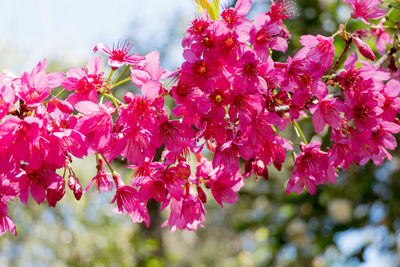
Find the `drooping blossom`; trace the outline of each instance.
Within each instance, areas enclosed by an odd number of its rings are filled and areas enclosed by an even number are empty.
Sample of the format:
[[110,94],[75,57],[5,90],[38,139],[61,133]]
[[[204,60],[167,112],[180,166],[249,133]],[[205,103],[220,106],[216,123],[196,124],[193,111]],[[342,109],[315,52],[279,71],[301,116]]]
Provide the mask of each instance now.
[[8,215],[8,208],[6,204],[1,201],[0,202],[0,236],[4,234],[8,231],[9,231],[15,235],[16,237],[17,233],[16,228],[14,223],[10,217]]
[[120,213],[125,213],[131,218],[133,222],[145,222],[148,228],[150,224],[150,218],[146,206],[145,202],[140,201],[137,189],[131,186],[125,185],[122,179],[118,174],[114,173],[113,177],[117,187],[117,191],[111,203],[117,202],[117,211]]

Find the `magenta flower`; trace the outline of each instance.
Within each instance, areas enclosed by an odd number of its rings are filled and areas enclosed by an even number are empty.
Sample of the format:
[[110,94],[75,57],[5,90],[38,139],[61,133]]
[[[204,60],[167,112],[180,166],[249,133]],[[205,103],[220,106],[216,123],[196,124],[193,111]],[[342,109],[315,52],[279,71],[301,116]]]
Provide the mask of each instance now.
[[272,22],[270,17],[264,13],[260,13],[254,20],[254,27],[251,28],[250,33],[250,42],[253,46],[255,52],[260,59],[265,60],[269,57],[269,52],[268,48],[271,48],[273,50],[284,52],[287,50],[287,41],[283,38],[279,36],[281,28],[278,22]]
[[227,172],[221,167],[218,172],[210,179],[205,182],[207,186],[211,187],[211,192],[214,198],[217,202],[219,204],[223,207],[223,202],[230,204],[233,204],[237,202],[238,198],[237,192],[243,187],[244,183],[242,178],[239,172],[239,170],[235,172]]
[[246,16],[250,10],[252,5],[252,0],[238,0],[235,5],[235,7],[224,10],[221,14],[221,16],[227,27],[231,29],[235,29],[235,30],[239,36],[239,41],[246,41],[248,38],[248,34],[251,27],[251,22]]
[[9,231],[15,235],[16,237],[17,233],[16,228],[14,223],[10,217],[8,215],[8,208],[6,204],[1,201],[0,202],[0,236],[4,234],[8,231]]
[[280,21],[289,19],[298,16],[298,14],[295,2],[291,0],[279,0],[275,1],[271,0],[271,6],[269,11],[267,14],[271,17],[273,21]]
[[[146,203],[139,201],[137,189],[131,186],[122,185],[124,184],[120,176],[116,174],[117,177],[114,176],[114,181],[115,179],[118,188],[116,193],[111,203],[117,202],[118,212],[122,213],[126,213],[131,218],[133,222],[141,222],[145,221],[147,228],[150,224],[150,218],[146,207]],[[119,180],[119,182],[116,181]]]
[[334,39],[331,37],[326,37],[318,34],[317,36],[309,35],[304,35],[300,37],[300,42],[304,47],[299,52],[302,56],[306,56],[311,60],[315,62],[319,62],[324,70],[328,70],[332,64],[334,56],[335,48],[333,44]]
[[108,63],[111,67],[111,68],[115,70],[119,68],[121,66],[125,64],[129,65],[133,65],[136,64],[144,59],[144,57],[139,56],[130,54],[132,47],[132,43],[128,42],[118,42],[115,46],[114,44],[112,49],[111,49],[106,45],[102,43],[97,44],[92,51],[96,52],[99,50],[103,51],[103,52],[109,56],[109,60]]
[[371,19],[377,19],[381,18],[385,16],[386,10],[384,9],[380,9],[377,7],[381,4],[381,0],[349,0],[347,1],[353,8],[352,18],[360,18],[365,24],[369,24],[368,18]]
[[171,199],[171,211],[169,219],[164,223],[163,222],[162,228],[169,224],[171,233],[177,229],[182,230],[188,229],[187,230],[195,231],[198,226],[204,227],[205,226],[201,223],[205,221],[205,210],[202,202],[200,198],[194,195],[189,193],[184,196],[181,200],[177,200],[174,198]]
[[44,73],[47,66],[47,62],[46,59],[41,62],[34,68],[30,74],[26,72],[21,75],[20,82],[20,87],[17,87],[17,95],[28,105],[33,105],[39,103],[49,96],[51,89],[55,88],[61,85],[64,79],[64,74],[59,72],[48,74]]
[[41,168],[33,169],[28,166],[25,168],[25,172],[20,178],[20,194],[19,196],[22,203],[26,204],[30,194],[38,204],[41,204],[46,198],[49,205],[54,207],[59,200],[64,196],[65,190],[65,183],[63,178],[57,174],[56,174],[54,170],[45,169]]
[[291,192],[295,192],[299,194],[303,192],[305,187],[310,194],[315,194],[316,190],[316,185],[323,184],[327,182],[335,183],[337,174],[336,175],[336,170],[331,164],[328,157],[328,153],[320,150],[321,142],[313,142],[309,144],[301,147],[301,152],[297,157],[295,163],[294,169],[291,177],[287,185],[286,192],[288,195]]
[[382,27],[383,25],[382,20],[377,26],[383,28],[375,28],[371,29],[371,34],[375,36],[376,36],[376,48],[379,54],[382,55],[385,53],[387,43],[388,44],[393,44],[393,40],[390,35],[386,32],[384,28]]
[[109,177],[110,173],[104,170],[103,161],[100,157],[100,159],[98,159],[99,164],[97,174],[89,183],[85,189],[83,193],[86,193],[94,182],[95,184],[96,182],[98,191],[100,194],[100,190],[104,192],[110,192],[113,188],[113,183],[111,179]]
[[108,146],[111,139],[111,134],[113,130],[113,125],[112,114],[114,113],[114,109],[110,103],[106,103],[107,105],[98,105],[92,102],[88,101],[81,101],[74,106],[80,112],[86,115],[78,120],[77,126],[77,130],[86,136],[88,142],[90,147],[95,151],[101,152],[103,150]]
[[318,104],[311,106],[310,110],[313,115],[312,120],[314,127],[317,133],[321,133],[323,131],[325,124],[329,125],[334,129],[338,129],[341,124],[340,112],[344,111],[345,107],[342,101],[338,100],[335,98],[325,98],[319,100]]
[[102,61],[100,56],[97,56],[90,59],[87,65],[87,69],[83,68],[79,69],[75,68],[71,68],[67,73],[67,77],[62,85],[66,90],[71,91],[76,91],[72,94],[67,98],[67,101],[74,105],[81,101],[89,101],[97,103],[97,90],[102,88],[104,84],[105,80],[103,77],[103,72],[100,72],[102,65]]

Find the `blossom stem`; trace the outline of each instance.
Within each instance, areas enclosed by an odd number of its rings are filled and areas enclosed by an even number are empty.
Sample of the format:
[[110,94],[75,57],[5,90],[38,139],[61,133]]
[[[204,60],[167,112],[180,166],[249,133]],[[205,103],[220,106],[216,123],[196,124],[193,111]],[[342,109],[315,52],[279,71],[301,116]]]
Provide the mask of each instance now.
[[344,25],[342,32],[344,33],[344,38],[347,42],[348,39],[346,29],[349,22],[351,21],[352,17],[350,17],[346,22]]
[[301,138],[306,145],[308,145],[308,142],[299,125],[296,120],[293,120],[293,123],[295,127],[296,132],[299,137],[301,137]]
[[129,65],[126,65],[124,69],[117,78],[114,82],[115,83],[117,83],[119,81],[129,68]]
[[328,74],[328,75],[332,75],[336,70],[343,59],[345,55],[349,50],[350,46],[352,42],[352,38],[348,38],[350,39],[346,40],[345,46],[341,54],[337,60],[336,61],[333,67]]
[[116,172],[110,164],[104,155],[105,154],[100,153],[102,154],[100,154],[102,158],[103,158],[111,172],[113,176],[117,173]]
[[111,69],[109,76],[107,79],[107,81],[104,88],[103,92],[105,92],[107,89],[107,87],[109,83],[111,80],[111,78],[114,72],[114,69]]
[[63,92],[64,94],[65,89],[63,88],[62,90],[58,92],[55,96],[55,98],[58,98]]
[[113,85],[110,89],[114,88],[118,86],[131,80],[131,77],[127,77],[127,78],[118,82],[114,84]]
[[104,93],[103,95],[111,99],[115,107],[119,107],[119,105],[121,102],[110,93],[111,94]]

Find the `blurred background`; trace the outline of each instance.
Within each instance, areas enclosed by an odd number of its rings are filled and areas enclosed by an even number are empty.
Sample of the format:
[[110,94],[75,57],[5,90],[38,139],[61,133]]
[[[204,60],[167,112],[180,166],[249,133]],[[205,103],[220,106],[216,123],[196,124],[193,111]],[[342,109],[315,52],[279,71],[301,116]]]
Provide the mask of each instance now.
[[[394,159],[378,167],[368,164],[362,167],[351,167],[344,173],[340,173],[337,183],[318,187],[316,195],[286,195],[285,188],[293,163],[289,158],[281,173],[271,168],[269,181],[252,177],[246,180],[236,205],[227,205],[223,209],[213,200],[206,204],[206,226],[195,232],[173,232],[159,227],[167,218],[168,214],[160,213],[157,204],[149,203],[152,222],[149,230],[143,225],[133,224],[128,217],[113,213],[114,206],[109,204],[114,194],[100,194],[92,190],[77,203],[69,189],[56,208],[48,208],[45,203],[40,207],[30,199],[26,207],[16,200],[10,204],[10,215],[17,225],[18,237],[8,233],[0,238],[0,266],[207,266],[369,266],[390,267],[400,265],[400,160],[398,152],[394,152]],[[29,71],[43,58],[48,58],[50,71],[67,71],[69,67],[85,67],[94,47],[99,41],[110,45],[121,40],[134,40],[136,52],[143,55],[155,49],[160,51],[162,67],[173,70],[183,62],[180,42],[196,11],[190,0],[118,0],[114,1],[94,0],[79,1],[75,0],[20,0],[16,1],[3,1],[0,10],[0,71],[6,69],[19,75],[25,71]],[[315,34],[330,35],[349,17],[351,10],[340,0],[296,0],[300,16],[285,23],[292,34],[288,55],[293,56],[298,49],[300,35]],[[84,188],[95,174],[95,158],[89,158],[84,161],[75,161],[73,166]],[[255,0],[249,17],[269,9],[269,0]],[[303,122],[302,126],[310,138],[313,130],[310,122]],[[129,179],[130,171],[120,168],[125,180]],[[287,55],[275,53],[274,58],[284,60]],[[234,1],[221,1],[222,6],[234,5]],[[350,29],[362,25],[352,21]],[[337,42],[337,51],[341,51],[343,43]],[[372,47],[375,40],[370,40]]]

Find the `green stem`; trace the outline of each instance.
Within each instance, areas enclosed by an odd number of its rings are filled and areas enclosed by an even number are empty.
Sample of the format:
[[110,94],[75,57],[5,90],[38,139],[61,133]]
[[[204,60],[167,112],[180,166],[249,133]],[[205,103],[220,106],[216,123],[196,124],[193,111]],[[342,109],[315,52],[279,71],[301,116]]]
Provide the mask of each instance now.
[[127,77],[127,78],[114,84],[113,85],[110,89],[114,88],[118,86],[131,80],[131,77]]
[[346,29],[349,22],[351,21],[352,17],[350,17],[346,22],[344,25],[343,29],[344,37],[346,41],[348,40],[347,35]]
[[129,65],[126,65],[124,69],[114,82],[115,83],[117,83],[119,81],[129,68]]
[[119,107],[119,105],[121,102],[110,93],[111,94],[104,93],[103,96],[105,96],[111,99],[115,107]]
[[55,98],[57,98],[65,91],[64,87],[62,90],[55,95]]
[[116,172],[115,171],[110,164],[104,155],[105,154],[100,154],[106,163],[108,167],[112,173],[113,177],[114,176]]
[[107,81],[104,88],[103,92],[105,92],[107,89],[107,87],[109,83],[114,72],[114,71],[115,70],[111,69],[109,76],[107,79]]
[[295,127],[296,133],[297,133],[300,138],[301,136],[301,138],[306,145],[308,145],[307,139],[305,137],[298,123],[296,122],[298,121],[293,120],[293,123]]

